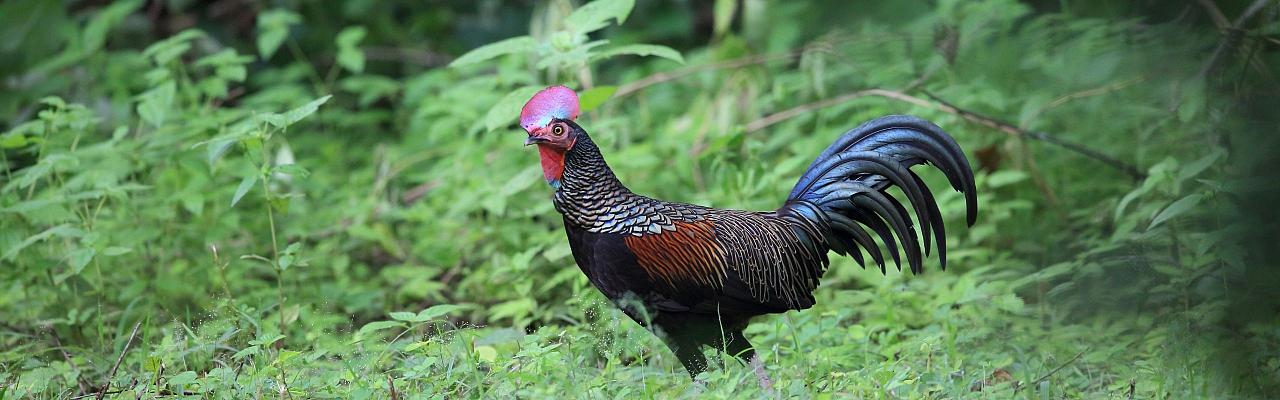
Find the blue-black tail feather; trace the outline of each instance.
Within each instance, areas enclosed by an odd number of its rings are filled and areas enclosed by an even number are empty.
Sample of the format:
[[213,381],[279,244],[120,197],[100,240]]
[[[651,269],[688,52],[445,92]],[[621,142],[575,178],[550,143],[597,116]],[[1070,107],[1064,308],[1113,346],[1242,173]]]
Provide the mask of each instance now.
[[967,159],[953,138],[936,125],[917,117],[894,115],[869,121],[845,133],[816,158],[796,184],[784,207],[824,228],[827,246],[838,253],[851,255],[865,266],[859,247],[865,249],[881,270],[885,270],[885,259],[864,226],[880,237],[895,263],[901,268],[901,260],[898,249],[900,243],[913,273],[923,272],[921,250],[910,214],[904,205],[885,191],[891,186],[898,186],[906,196],[923,230],[924,252],[928,255],[931,235],[937,247],[942,268],[946,265],[945,232],[939,208],[933,195],[920,177],[908,168],[923,163],[931,164],[943,171],[952,187],[965,195],[967,222],[971,226],[977,218],[977,200],[973,173]]

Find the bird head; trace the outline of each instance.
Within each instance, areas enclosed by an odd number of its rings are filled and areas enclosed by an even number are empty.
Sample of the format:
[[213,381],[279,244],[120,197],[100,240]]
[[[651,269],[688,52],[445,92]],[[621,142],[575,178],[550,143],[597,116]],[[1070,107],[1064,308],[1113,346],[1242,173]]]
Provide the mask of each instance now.
[[573,121],[579,114],[579,103],[577,94],[566,86],[552,86],[538,92],[521,108],[520,125],[528,134],[525,145],[538,145],[544,177],[552,186],[557,186],[563,172],[565,154],[572,149],[581,130]]

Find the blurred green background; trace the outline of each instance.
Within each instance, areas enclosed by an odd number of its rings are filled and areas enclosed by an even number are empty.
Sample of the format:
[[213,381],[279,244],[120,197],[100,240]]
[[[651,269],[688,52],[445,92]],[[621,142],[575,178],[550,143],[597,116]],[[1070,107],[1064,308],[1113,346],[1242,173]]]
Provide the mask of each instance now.
[[515,126],[519,108],[534,90],[564,83],[583,93],[583,123],[623,181],[642,194],[718,207],[760,210],[776,208],[805,166],[845,129],[884,114],[916,114],[954,134],[977,170],[981,213],[976,226],[963,228],[961,199],[932,168],[916,168],[935,190],[948,224],[950,269],[941,273],[931,257],[922,276],[860,269],[850,258],[834,260],[811,310],[761,318],[749,330],[782,396],[880,398],[1274,398],[1280,395],[1280,270],[1276,269],[1278,87],[1280,8],[1274,1],[716,1],[70,1],[11,0],[0,3],[0,398],[69,398],[103,391],[111,398],[188,398],[733,397],[762,395],[749,369],[727,358],[693,384],[661,343],[612,308],[575,267],[536,158]]

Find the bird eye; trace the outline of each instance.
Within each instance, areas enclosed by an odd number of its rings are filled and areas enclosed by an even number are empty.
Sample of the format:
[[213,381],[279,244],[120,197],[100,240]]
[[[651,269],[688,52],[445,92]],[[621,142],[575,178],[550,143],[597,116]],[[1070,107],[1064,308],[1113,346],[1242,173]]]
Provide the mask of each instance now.
[[565,130],[564,126],[561,124],[555,124],[552,129],[552,133],[557,136],[560,136],[564,134]]

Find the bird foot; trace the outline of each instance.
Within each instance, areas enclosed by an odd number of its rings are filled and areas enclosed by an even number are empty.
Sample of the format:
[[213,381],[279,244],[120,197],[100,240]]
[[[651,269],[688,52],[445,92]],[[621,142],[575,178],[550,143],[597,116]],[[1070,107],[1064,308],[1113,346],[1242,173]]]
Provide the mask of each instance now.
[[762,361],[757,354],[752,356],[750,363],[753,371],[760,383],[763,390],[767,393],[773,394],[773,384],[766,371]]

